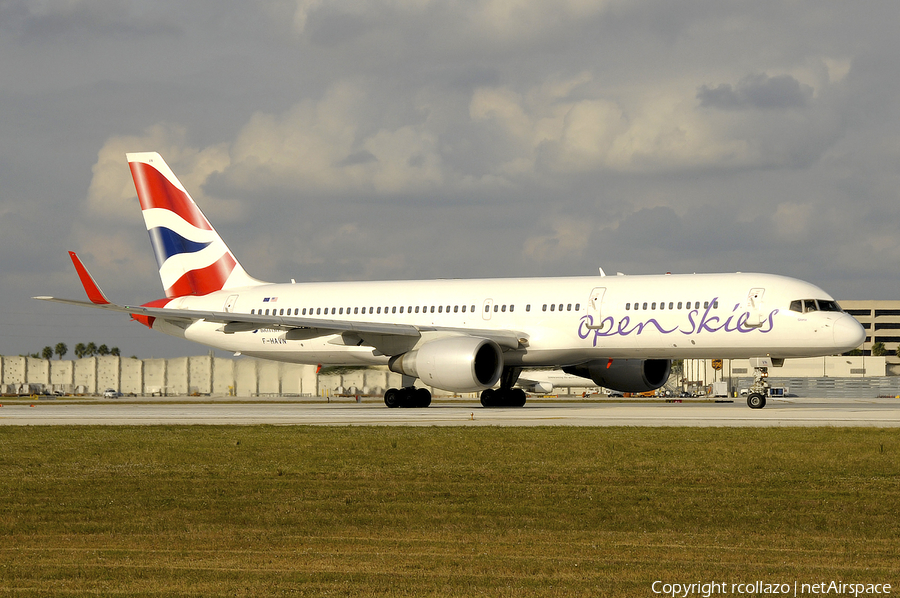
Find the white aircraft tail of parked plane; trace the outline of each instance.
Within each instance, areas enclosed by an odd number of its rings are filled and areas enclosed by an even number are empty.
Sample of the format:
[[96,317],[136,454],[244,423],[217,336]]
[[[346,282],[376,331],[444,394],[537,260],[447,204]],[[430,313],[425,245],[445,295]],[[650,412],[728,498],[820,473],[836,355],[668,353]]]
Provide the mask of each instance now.
[[[265,283],[249,276],[158,153],[132,153],[127,156],[166,297],[138,307],[110,303],[74,252],[69,253],[90,302],[44,297],[40,299],[125,312],[149,328],[231,352],[286,362],[337,365],[385,365],[402,376],[402,388],[386,390],[384,400],[389,407],[430,405],[430,391],[415,387],[416,378],[429,386],[455,392],[480,392],[483,406],[521,406],[526,393],[514,386],[523,368],[552,368],[593,380],[597,385],[629,393],[655,389],[666,383],[673,358],[769,358],[776,363],[786,358],[832,355],[856,348],[865,340],[865,330],[826,293],[808,282],[775,275],[750,273],[408,281],[293,283]],[[764,369],[760,368],[747,404],[757,409],[765,405]]]

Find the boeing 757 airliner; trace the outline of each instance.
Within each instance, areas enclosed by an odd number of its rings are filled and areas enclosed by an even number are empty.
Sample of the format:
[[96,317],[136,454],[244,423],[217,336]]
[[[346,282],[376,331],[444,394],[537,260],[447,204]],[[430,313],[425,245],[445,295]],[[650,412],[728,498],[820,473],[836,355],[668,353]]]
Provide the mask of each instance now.
[[[385,365],[401,375],[401,388],[390,388],[383,394],[386,406],[429,406],[432,394],[414,382],[454,392],[480,392],[483,406],[522,406],[527,395],[514,385],[524,368],[552,368],[593,380],[597,385],[625,392],[649,391],[665,384],[674,358],[768,358],[767,364],[788,358],[833,355],[857,348],[865,339],[865,330],[824,291],[808,282],[776,275],[754,273],[618,276],[535,278],[363,282],[265,283],[249,276],[158,153],[132,153],[127,156],[166,297],[137,307],[110,303],[75,253],[69,253],[90,301],[37,297],[41,299],[128,313],[149,328],[231,352],[286,362],[337,365]],[[747,401],[752,409],[765,406],[765,368],[759,367]]]

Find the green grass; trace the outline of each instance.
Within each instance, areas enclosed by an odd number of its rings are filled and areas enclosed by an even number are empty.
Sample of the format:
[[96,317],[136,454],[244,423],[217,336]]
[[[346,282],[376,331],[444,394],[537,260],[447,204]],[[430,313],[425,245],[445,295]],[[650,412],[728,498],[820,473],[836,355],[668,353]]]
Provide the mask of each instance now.
[[417,428],[205,427],[0,427],[0,596],[264,596],[651,596],[652,581],[809,582],[832,580],[900,584],[900,436],[892,429]]

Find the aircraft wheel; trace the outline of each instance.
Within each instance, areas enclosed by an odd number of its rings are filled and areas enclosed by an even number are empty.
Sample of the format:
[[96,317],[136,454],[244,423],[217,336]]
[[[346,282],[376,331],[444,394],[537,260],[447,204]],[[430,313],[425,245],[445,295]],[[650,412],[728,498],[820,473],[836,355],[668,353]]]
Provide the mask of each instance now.
[[482,392],[481,397],[481,403],[483,407],[492,407],[497,405],[495,398],[496,394],[493,389],[487,389]]
[[760,393],[751,393],[748,395],[747,402],[748,406],[752,409],[760,409],[764,408],[766,404],[766,400],[765,396]]
[[432,399],[431,392],[424,388],[419,388],[414,391],[414,402],[417,407],[424,408],[429,407],[431,403]]
[[521,407],[525,405],[527,398],[525,391],[521,389],[511,389],[508,394],[509,400],[509,405],[516,407]]
[[399,407],[402,401],[401,391],[395,388],[391,388],[385,391],[384,398],[385,405],[389,408],[395,408]]

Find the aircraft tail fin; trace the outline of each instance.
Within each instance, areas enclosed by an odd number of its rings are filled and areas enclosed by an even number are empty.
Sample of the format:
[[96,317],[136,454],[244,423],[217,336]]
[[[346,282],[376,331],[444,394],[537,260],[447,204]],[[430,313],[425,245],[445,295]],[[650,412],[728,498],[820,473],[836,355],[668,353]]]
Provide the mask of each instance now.
[[126,154],[159,270],[160,278],[168,298],[190,295],[203,295],[219,290],[264,284],[247,274],[160,155],[154,152]]

